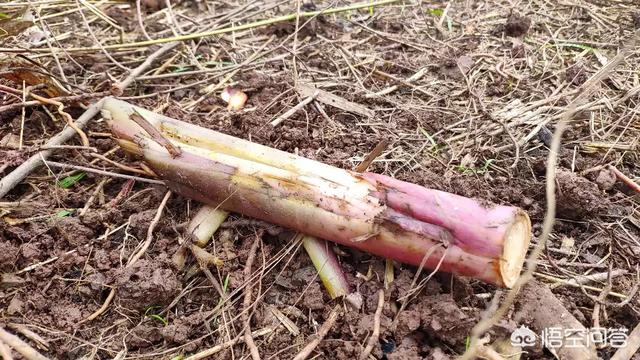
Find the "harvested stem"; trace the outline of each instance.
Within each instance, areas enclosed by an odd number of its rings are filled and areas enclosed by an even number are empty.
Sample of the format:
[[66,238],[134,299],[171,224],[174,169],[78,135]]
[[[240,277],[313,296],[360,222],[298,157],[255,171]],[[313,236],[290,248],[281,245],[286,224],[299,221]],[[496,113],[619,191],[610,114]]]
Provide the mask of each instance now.
[[363,351],[360,355],[359,359],[363,360],[368,358],[374,346],[378,341],[380,330],[380,320],[384,304],[384,290],[380,289],[378,293],[378,302],[376,310],[374,316],[374,325],[372,333],[370,338],[368,339],[367,344]]
[[328,333],[333,326],[338,317],[339,313],[339,308],[337,305],[331,312],[328,317],[326,321],[323,323],[318,332],[315,339],[314,339],[301,350],[292,360],[305,360],[311,353],[320,343]]
[[336,256],[329,243],[323,240],[311,236],[305,235],[302,240],[303,245],[315,268],[325,288],[332,299],[347,295],[349,292],[349,285]]
[[205,204],[196,214],[192,219],[187,226],[187,233],[194,244],[200,247],[204,247],[223,222],[225,221],[228,216],[228,212],[213,206],[207,205]]
[[244,337],[245,343],[249,349],[253,360],[260,360],[260,354],[253,340],[250,324],[252,305],[251,306],[252,291],[253,287],[251,283],[251,274],[253,262],[254,262],[257,249],[260,242],[260,237],[258,234],[250,249],[243,273],[246,285],[244,290],[243,307],[242,315],[244,324]]
[[[187,226],[186,235],[189,240],[186,244],[182,243],[180,248],[176,252],[172,258],[172,260],[179,269],[183,268],[186,261],[186,251],[191,245],[201,248],[205,247],[213,235],[228,216],[229,213],[216,207],[204,204],[193,217]],[[194,253],[198,250],[192,247]]]
[[[475,200],[397,180],[383,175],[348,171],[159,115],[119,100],[105,99],[103,114],[120,146],[127,151],[139,155],[170,188],[186,197],[280,225],[313,236],[328,240],[402,262],[418,266],[429,249],[438,246],[424,266],[433,270],[440,262],[442,270],[476,278],[500,286],[511,287],[518,278],[530,240],[531,226],[528,215],[518,207],[486,205]],[[166,148],[154,141],[129,115],[137,111],[182,151],[180,156],[173,158]]]
[[[39,166],[43,164],[43,160],[47,159],[55,150],[44,150],[35,154],[22,164],[15,169],[9,174],[0,180],[0,198],[3,197],[21,181]],[[82,129],[88,122],[92,118],[98,113],[102,105],[103,99],[88,107],[84,113],[75,121],[75,127]],[[48,141],[44,146],[54,146],[63,144],[77,133],[73,128],[67,127]]]
[[0,327],[0,341],[1,341],[15,350],[20,354],[27,360],[48,360],[48,358],[40,353],[18,337],[8,332]]

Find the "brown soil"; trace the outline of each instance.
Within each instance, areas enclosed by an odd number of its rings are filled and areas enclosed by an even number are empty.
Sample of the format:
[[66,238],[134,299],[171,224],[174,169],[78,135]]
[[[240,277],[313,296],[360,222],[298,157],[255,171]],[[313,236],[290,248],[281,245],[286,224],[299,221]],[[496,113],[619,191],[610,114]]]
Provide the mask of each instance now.
[[[574,96],[602,66],[602,58],[613,59],[640,21],[632,7],[587,3],[574,7],[541,2],[518,8],[507,2],[476,1],[455,3],[423,2],[370,9],[300,20],[297,41],[295,20],[186,42],[161,58],[122,94],[130,102],[185,121],[351,170],[384,138],[392,143],[368,170],[425,186],[495,203],[519,206],[530,214],[537,244],[547,207],[545,188],[547,156],[558,120]],[[256,233],[265,233],[254,265],[252,331],[282,324],[273,308],[286,316],[300,332],[279,329],[255,341],[263,359],[291,358],[310,342],[337,302],[329,298],[304,250],[292,247],[290,231],[233,214],[205,249],[224,261],[223,267],[210,267],[212,279],[197,270],[197,263],[189,256],[184,269],[178,269],[171,260],[185,234],[183,228],[201,204],[172,194],[144,256],[130,268],[126,263],[144,241],[166,188],[137,181],[130,189],[127,180],[90,173],[66,188],[58,182],[73,174],[64,169],[40,167],[0,201],[0,273],[15,276],[0,286],[0,324],[21,323],[50,342],[42,352],[59,359],[94,358],[181,358],[242,335],[243,268]],[[635,48],[606,81],[599,83],[576,104],[581,107],[563,138],[555,174],[557,217],[547,250],[538,261],[537,278],[547,297],[587,328],[593,326],[595,297],[601,292],[560,285],[548,279],[626,269],[628,273],[611,281],[614,292],[633,296],[640,256],[639,197],[605,167],[612,164],[635,181],[640,177],[637,75],[638,52]],[[394,263],[394,280],[385,291],[379,338],[371,355],[377,359],[453,359],[465,351],[468,337],[498,289],[476,280],[438,273],[399,311],[404,296],[411,292],[416,268]],[[378,290],[384,288],[385,260],[340,246],[340,260],[354,292],[363,300],[359,310],[347,304],[335,325],[313,353],[318,358],[352,359],[359,356],[373,329]],[[119,66],[99,51],[59,53],[55,60],[44,45],[30,45],[12,35],[2,46],[37,50],[24,52],[77,95],[104,91],[138,65],[158,47],[108,50]],[[146,32],[154,39],[247,23],[297,11],[293,1],[274,7],[263,3],[241,6],[220,2],[172,2],[172,22],[165,1],[141,1]],[[0,176],[5,176],[66,126],[53,106],[26,107],[23,127],[21,109],[0,111],[0,139],[14,135],[0,145]],[[324,104],[306,106],[274,129],[268,122],[302,101],[293,88],[296,81],[311,82],[334,94],[373,110],[376,117],[368,118]],[[76,5],[44,6],[39,10],[55,36],[70,32],[60,43],[65,47],[96,46],[79,14],[55,15]],[[546,310],[537,292],[527,290],[489,333],[492,339],[507,339],[520,324],[541,327],[531,315]],[[619,298],[609,297],[598,318],[602,327],[632,329],[640,320],[640,303],[637,295],[621,306]],[[216,84],[257,51],[270,51],[238,69],[229,82],[249,95],[244,111],[228,111],[217,90],[192,107],[206,86]],[[114,147],[105,122],[96,118],[85,128],[93,148],[115,162],[140,169],[140,162]],[[100,10],[123,29],[124,42],[143,41],[134,3],[101,5]],[[50,160],[129,174],[107,162],[95,162],[88,149],[56,149]],[[106,43],[120,41],[120,31],[97,17],[89,26]],[[214,355],[212,359],[247,358],[248,349],[241,342]],[[112,288],[116,297],[102,315],[90,322],[82,322],[104,303]],[[551,355],[539,346],[527,350],[522,359],[549,359]],[[78,102],[64,101],[65,109],[75,119],[84,111]],[[0,92],[0,106],[21,102],[21,97]],[[0,63],[0,84],[22,91],[22,85],[6,80]],[[301,4],[305,12],[332,4],[325,1]],[[600,357],[609,358],[616,349],[608,347],[599,350]],[[23,130],[23,148],[19,151],[14,140]],[[607,282],[593,281],[587,285],[602,290]],[[225,299],[221,298],[212,281],[225,289]],[[393,86],[398,88],[384,95],[373,94]],[[81,145],[75,137],[66,145]],[[546,312],[545,323],[556,315]],[[79,215],[90,200],[87,213]],[[422,78],[410,79],[421,70]]]

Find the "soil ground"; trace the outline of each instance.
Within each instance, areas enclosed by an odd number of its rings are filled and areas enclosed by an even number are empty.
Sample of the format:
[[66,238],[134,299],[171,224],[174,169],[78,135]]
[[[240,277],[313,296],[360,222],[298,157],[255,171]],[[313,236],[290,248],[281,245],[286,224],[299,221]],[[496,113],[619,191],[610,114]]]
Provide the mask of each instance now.
[[[610,164],[637,182],[640,178],[639,49],[633,46],[607,79],[592,85],[584,83],[623,50],[640,26],[640,11],[633,1],[508,2],[486,0],[461,2],[414,1],[289,21],[184,42],[160,58],[120,97],[166,115],[344,168],[352,169],[383,139],[391,143],[368,169],[425,186],[491,202],[518,206],[529,212],[534,228],[532,247],[537,243],[547,207],[545,191],[546,167],[552,134],[575,95],[584,91],[561,142],[556,173],[557,214],[554,228],[535,275],[585,327],[634,328],[640,320],[640,302],[636,296],[640,250],[640,196],[607,168]],[[210,270],[229,296],[224,302],[205,275],[177,269],[172,260],[186,224],[201,204],[173,194],[153,234],[153,242],[141,260],[131,267],[124,266],[143,241],[166,190],[163,186],[89,173],[67,185],[60,181],[80,173],[43,166],[14,188],[0,203],[0,272],[8,274],[0,289],[0,326],[20,335],[20,325],[43,338],[29,343],[51,358],[88,359],[181,358],[242,335],[243,268],[257,233],[265,230],[254,266],[257,276],[250,282],[256,301],[250,324],[253,331],[280,324],[276,314],[283,313],[300,331],[293,333],[281,328],[255,341],[263,359],[292,358],[310,341],[335,305],[323,288],[308,257],[287,231],[268,224],[235,221],[243,217],[233,214],[205,249],[225,261],[223,266]],[[173,1],[169,10],[162,1],[142,1],[140,13],[133,2],[102,1],[94,12],[71,1],[42,1],[33,7],[36,24],[46,32],[40,40],[24,32],[0,38],[0,84],[22,91],[23,83],[9,74],[25,67],[46,79],[57,79],[72,95],[89,95],[107,91],[161,45],[121,49],[50,51],[50,47],[74,48],[145,40],[138,16],[152,40],[222,28],[297,12],[296,2],[233,2]],[[417,268],[393,263],[394,280],[384,288],[385,259],[339,247],[340,260],[354,291],[362,297],[362,308],[347,307],[313,354],[318,358],[351,359],[359,355],[372,331],[379,288],[386,293],[379,336],[371,356],[380,359],[449,359],[463,353],[472,329],[498,289],[476,280],[438,273],[417,291],[400,313],[401,299],[411,291]],[[53,105],[8,108],[0,111],[0,176],[6,175],[64,127],[64,121]],[[85,129],[94,150],[72,148],[56,149],[49,160],[121,173],[128,172],[90,155],[94,151],[116,162],[140,169],[139,161],[117,150],[104,121],[96,118]],[[374,111],[372,118],[317,102],[304,107],[275,128],[268,123],[304,99],[295,92],[295,82],[307,82]],[[602,273],[609,269],[627,271],[611,280],[611,289],[623,297],[612,297],[594,313],[594,306],[607,281],[590,281],[587,289],[563,284],[574,276]],[[219,95],[223,87],[231,84],[249,95],[245,110],[229,111]],[[490,332],[491,340],[507,338],[520,325],[512,310]],[[242,342],[213,355],[214,359],[249,358],[249,351]],[[40,81],[33,91],[44,96],[62,95],[52,80]],[[103,304],[111,289],[117,289],[114,301],[97,320],[83,321]],[[522,359],[553,358],[548,351],[539,346],[525,349]],[[340,2],[300,2],[302,12],[344,5]],[[87,101],[64,101],[66,111],[77,119]],[[0,14],[19,15],[23,8],[16,2],[0,5]],[[0,107],[22,102],[21,96],[0,93]],[[616,349],[606,346],[597,351],[607,359]],[[204,88],[225,81],[210,94]],[[77,136],[66,145],[81,145]],[[185,270],[196,263],[189,258]],[[16,142],[22,132],[22,149]]]

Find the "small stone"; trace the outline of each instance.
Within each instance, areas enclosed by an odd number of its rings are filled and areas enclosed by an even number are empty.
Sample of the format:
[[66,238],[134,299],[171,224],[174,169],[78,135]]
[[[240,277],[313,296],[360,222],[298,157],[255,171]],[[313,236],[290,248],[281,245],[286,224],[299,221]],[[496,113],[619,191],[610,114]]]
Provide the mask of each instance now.
[[348,294],[345,298],[346,302],[352,306],[355,310],[360,310],[362,307],[363,303],[363,299],[362,295],[358,292]]
[[614,186],[617,180],[615,174],[611,170],[607,169],[601,169],[595,181],[599,188],[604,191],[611,190]]
[[7,314],[12,315],[23,312],[24,302],[19,299],[18,296],[14,296],[16,297],[13,297],[9,304],[7,308]]
[[18,136],[14,134],[8,134],[1,138],[0,140],[0,147],[10,149],[18,149],[19,147],[19,136]]
[[640,11],[638,12],[634,12],[636,13],[632,14],[632,18],[634,29],[640,29]]

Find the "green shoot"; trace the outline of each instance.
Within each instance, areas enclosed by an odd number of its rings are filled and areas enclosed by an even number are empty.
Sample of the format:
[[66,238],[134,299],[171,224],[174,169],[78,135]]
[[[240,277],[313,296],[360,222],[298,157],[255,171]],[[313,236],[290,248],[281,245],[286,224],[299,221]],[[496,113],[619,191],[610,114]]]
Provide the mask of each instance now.
[[229,283],[230,279],[229,274],[227,274],[224,281],[223,286],[223,290],[226,294],[228,291]]
[[559,47],[574,48],[582,50],[594,51],[596,49],[592,47],[587,45],[582,44],[570,43],[558,43],[556,44],[548,44],[545,46],[550,47]]
[[[444,9],[440,8],[436,8],[432,9],[427,9],[426,12],[436,17],[442,17],[444,14]],[[452,19],[448,16],[446,16],[447,28],[447,29],[450,33],[453,29],[453,23]]]
[[168,320],[160,315],[153,313],[152,313],[155,309],[159,309],[161,307],[157,306],[149,306],[145,311],[145,317],[155,320],[162,323],[165,326],[169,325],[168,324]]
[[61,210],[56,213],[54,217],[61,218],[68,216],[73,213],[73,209],[69,210],[68,210],[64,209],[66,210]]
[[80,172],[80,173],[66,177],[63,179],[57,182],[57,186],[66,189],[70,187],[77,182],[87,176],[85,172]]
[[496,160],[494,159],[488,159],[481,168],[477,169],[473,168],[470,168],[464,165],[457,165],[456,170],[460,172],[464,175],[481,175],[487,173],[491,164]]
[[429,149],[429,150],[433,155],[437,155],[441,153],[444,148],[446,148],[446,145],[442,145],[438,144],[435,140],[425,129],[420,126],[418,126],[418,130],[425,136],[431,145]]
[[425,129],[420,126],[418,126],[419,131],[427,138],[432,145],[432,147],[435,146],[437,146],[437,144],[434,139]]
[[427,12],[432,15],[439,17],[441,17],[444,13],[444,9],[438,8],[434,8],[436,9],[427,9]]
[[190,69],[192,67],[189,65],[172,65],[171,68],[172,68],[171,73],[179,73],[184,72]]

